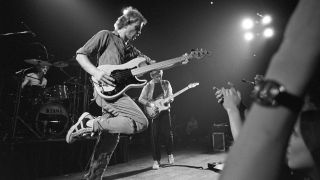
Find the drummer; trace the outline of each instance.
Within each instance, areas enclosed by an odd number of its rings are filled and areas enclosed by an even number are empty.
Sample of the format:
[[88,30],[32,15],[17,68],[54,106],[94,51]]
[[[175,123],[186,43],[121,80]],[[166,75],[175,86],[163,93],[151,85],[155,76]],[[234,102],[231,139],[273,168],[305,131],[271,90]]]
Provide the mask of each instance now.
[[21,85],[21,88],[24,88],[26,86],[39,86],[43,88],[45,88],[47,84],[47,79],[43,76],[45,76],[49,69],[49,66],[47,65],[36,65],[37,72],[28,73],[24,78],[24,80]]

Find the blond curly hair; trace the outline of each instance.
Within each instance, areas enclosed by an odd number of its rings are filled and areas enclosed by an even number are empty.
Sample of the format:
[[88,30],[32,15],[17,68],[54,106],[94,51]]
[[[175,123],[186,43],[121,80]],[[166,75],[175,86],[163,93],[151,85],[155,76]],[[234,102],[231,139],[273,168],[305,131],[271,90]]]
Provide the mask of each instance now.
[[122,16],[120,16],[117,20],[114,25],[115,30],[119,30],[129,25],[137,22],[139,23],[141,27],[147,24],[147,20],[144,17],[137,9],[130,6],[125,8],[124,8],[122,12]]

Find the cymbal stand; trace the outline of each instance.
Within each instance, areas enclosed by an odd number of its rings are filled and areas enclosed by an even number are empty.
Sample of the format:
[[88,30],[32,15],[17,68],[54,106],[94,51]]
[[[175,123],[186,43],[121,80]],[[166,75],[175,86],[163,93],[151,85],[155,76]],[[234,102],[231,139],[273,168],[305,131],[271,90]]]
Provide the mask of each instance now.
[[88,74],[86,73],[84,73],[84,79],[83,94],[83,104],[82,111],[84,112],[88,110]]
[[68,75],[69,80],[70,79],[73,77],[65,71],[61,66],[59,69],[59,70],[63,72],[67,77]]
[[73,99],[72,106],[72,111],[71,109],[72,115],[71,113],[72,117],[71,117],[72,119],[72,124],[74,124],[76,120],[77,116],[78,102],[77,104],[78,89],[78,84],[77,80],[74,84],[74,89],[73,96],[72,101]]
[[75,122],[77,118],[79,113],[78,111],[79,107],[79,103],[80,97],[78,97],[80,93],[79,89],[82,85],[77,81],[79,81],[78,78],[72,78],[73,82],[72,83],[68,82],[73,85],[73,90],[71,94],[72,95],[70,100],[69,103],[70,103],[69,107],[70,113],[69,115],[71,119],[73,125]]
[[15,103],[15,105],[13,117],[13,124],[12,137],[14,140],[16,133],[15,135],[16,131],[17,121],[19,120],[25,127],[37,137],[40,138],[40,135],[32,128],[25,122],[23,118],[19,116],[20,105],[21,99],[22,86],[22,82],[24,77],[25,71],[29,69],[30,68],[26,68],[19,71],[17,72],[20,72],[16,74],[21,74],[21,77],[17,78],[19,79],[18,86],[18,90],[16,94]]

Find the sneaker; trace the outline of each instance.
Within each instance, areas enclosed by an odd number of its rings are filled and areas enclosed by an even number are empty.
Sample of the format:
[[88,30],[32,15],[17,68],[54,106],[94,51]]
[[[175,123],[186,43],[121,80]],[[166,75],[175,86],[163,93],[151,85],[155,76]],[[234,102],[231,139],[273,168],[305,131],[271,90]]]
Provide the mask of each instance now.
[[173,154],[169,154],[171,155],[168,155],[168,162],[169,164],[173,164],[174,163],[174,159]]
[[152,168],[152,169],[157,170],[160,168],[160,164],[159,161],[154,161]]
[[86,123],[89,121],[94,119],[94,118],[90,113],[86,112],[84,112],[79,118],[77,122],[70,128],[66,136],[66,141],[67,143],[71,143],[75,141],[76,139],[87,135],[91,135],[91,134],[93,131],[93,127],[88,125],[93,123]]

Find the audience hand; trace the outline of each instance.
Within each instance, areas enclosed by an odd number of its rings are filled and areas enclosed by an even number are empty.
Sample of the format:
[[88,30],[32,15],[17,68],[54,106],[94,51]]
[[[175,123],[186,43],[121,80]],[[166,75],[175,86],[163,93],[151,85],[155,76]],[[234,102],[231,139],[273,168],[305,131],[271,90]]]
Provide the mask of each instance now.
[[226,110],[230,110],[235,108],[239,108],[239,107],[241,103],[241,93],[237,90],[235,89],[233,84],[229,82],[228,81],[228,85],[232,87],[228,88],[221,87],[223,88],[219,89],[215,87],[212,89],[216,90],[216,92],[215,94],[219,104],[222,104],[223,106]]

